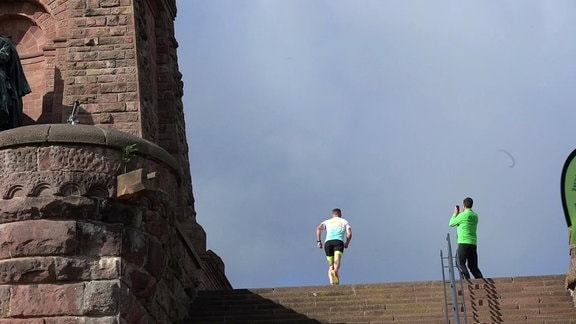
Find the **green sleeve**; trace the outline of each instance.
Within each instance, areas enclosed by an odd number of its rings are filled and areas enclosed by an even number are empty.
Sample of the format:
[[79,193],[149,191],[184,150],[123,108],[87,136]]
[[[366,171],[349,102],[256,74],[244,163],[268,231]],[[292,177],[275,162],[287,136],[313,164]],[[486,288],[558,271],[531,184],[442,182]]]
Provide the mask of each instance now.
[[463,213],[459,213],[461,214],[453,214],[452,218],[450,220],[449,225],[450,227],[454,227],[459,225],[463,217]]

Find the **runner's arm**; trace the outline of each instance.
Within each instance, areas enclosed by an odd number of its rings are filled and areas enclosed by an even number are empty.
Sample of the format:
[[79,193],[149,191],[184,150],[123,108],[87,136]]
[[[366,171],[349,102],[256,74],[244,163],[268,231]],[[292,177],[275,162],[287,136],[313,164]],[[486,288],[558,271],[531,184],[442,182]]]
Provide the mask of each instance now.
[[317,227],[316,232],[317,240],[317,244],[319,248],[322,248],[321,235],[322,231],[324,228],[324,224],[322,223]]
[[352,238],[352,230],[350,226],[347,226],[346,233],[346,237],[345,248],[348,248],[350,242]]

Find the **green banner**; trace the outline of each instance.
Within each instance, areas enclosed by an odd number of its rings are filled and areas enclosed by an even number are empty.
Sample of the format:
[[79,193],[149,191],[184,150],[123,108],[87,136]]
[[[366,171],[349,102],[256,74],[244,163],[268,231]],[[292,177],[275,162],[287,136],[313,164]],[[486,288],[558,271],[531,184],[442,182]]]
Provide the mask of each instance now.
[[572,244],[576,244],[576,149],[569,156],[564,165],[562,173],[561,184],[561,191],[563,208],[567,224],[572,231]]

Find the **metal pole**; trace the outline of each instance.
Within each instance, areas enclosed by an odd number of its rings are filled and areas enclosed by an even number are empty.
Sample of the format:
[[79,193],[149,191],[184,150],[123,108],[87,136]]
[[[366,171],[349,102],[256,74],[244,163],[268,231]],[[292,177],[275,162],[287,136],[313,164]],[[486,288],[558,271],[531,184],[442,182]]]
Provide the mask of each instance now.
[[468,324],[467,310],[466,305],[465,293],[464,288],[464,282],[463,277],[461,271],[460,273],[460,288],[462,291],[462,298],[464,321],[465,324]]
[[79,120],[77,116],[79,112],[80,103],[77,99],[74,103],[71,114],[68,119],[67,122],[67,123],[72,125],[79,124]]
[[454,270],[454,262],[451,245],[450,234],[447,234],[448,256],[450,265],[449,267],[449,271],[451,287],[453,303],[453,307],[455,319],[455,324],[460,324],[459,311],[458,300]]
[[443,284],[442,282],[444,295],[445,317],[446,321],[445,323],[448,324],[450,323],[449,319],[448,308],[448,299],[447,295],[446,282],[445,269],[443,252],[444,251],[440,250],[440,254],[442,270],[442,274]]

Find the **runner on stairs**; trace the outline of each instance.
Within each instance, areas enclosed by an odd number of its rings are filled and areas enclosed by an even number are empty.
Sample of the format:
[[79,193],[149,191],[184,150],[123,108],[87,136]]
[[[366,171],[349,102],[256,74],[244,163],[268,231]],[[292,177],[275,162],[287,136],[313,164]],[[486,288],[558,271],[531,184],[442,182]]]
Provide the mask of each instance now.
[[332,210],[332,218],[324,221],[318,226],[316,232],[318,248],[322,249],[321,235],[323,230],[326,230],[326,235],[324,247],[329,266],[328,273],[330,284],[335,285],[339,285],[339,271],[342,257],[345,247],[347,249],[352,238],[352,231],[348,221],[342,218],[342,213],[340,209],[337,208]]

